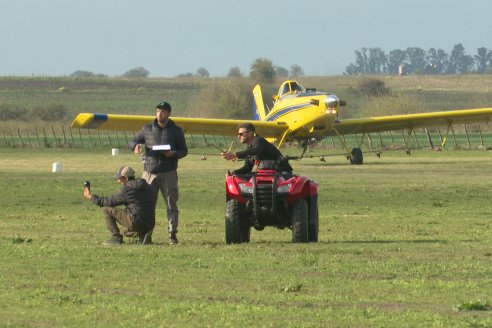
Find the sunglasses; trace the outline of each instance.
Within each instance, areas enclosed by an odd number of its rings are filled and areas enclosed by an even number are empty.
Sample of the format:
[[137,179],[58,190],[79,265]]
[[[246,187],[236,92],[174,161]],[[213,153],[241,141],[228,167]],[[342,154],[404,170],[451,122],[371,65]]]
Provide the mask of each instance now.
[[242,132],[238,132],[237,134],[239,136],[237,137],[242,136],[250,132],[251,131],[246,131]]

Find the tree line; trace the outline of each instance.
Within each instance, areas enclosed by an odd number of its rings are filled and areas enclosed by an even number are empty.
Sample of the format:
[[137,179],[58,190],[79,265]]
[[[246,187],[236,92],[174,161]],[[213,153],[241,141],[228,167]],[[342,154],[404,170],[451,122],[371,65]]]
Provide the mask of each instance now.
[[[272,82],[275,77],[296,77],[305,75],[303,69],[298,65],[292,65],[289,70],[283,67],[274,65],[272,61],[264,58],[257,58],[252,64],[250,68],[249,76],[260,82]],[[129,70],[122,74],[122,77],[129,78],[146,78],[149,76],[150,72],[143,67],[137,67]],[[207,69],[203,67],[199,67],[195,73],[190,72],[179,74],[177,78],[194,78],[192,77],[208,78],[210,75]],[[106,75],[93,73],[89,71],[82,70],[78,70],[69,75],[71,77],[82,78],[103,77],[107,77]],[[232,78],[245,76],[246,74],[241,71],[239,67],[233,67],[228,70],[227,77],[232,77]]]
[[350,63],[345,70],[344,75],[382,75],[405,74],[428,74],[432,75],[441,74],[468,74],[472,73],[481,74],[492,74],[492,51],[484,47],[478,48],[476,54],[472,56],[465,53],[465,48],[461,43],[457,43],[449,54],[444,49],[439,49],[431,48],[427,51],[418,47],[409,47],[404,50],[398,49],[391,50],[387,55],[380,47],[372,48],[363,48],[355,51],[355,62]]

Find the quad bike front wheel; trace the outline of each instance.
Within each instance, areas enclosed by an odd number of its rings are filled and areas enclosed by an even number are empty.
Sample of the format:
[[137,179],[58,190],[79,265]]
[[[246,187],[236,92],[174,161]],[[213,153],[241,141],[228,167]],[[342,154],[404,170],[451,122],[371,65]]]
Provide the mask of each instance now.
[[226,243],[229,244],[250,243],[250,227],[247,223],[243,216],[245,209],[244,204],[240,204],[236,199],[231,199],[227,201],[226,206],[225,230],[226,232]]
[[308,243],[308,205],[305,199],[298,199],[292,206],[292,242],[297,243]]

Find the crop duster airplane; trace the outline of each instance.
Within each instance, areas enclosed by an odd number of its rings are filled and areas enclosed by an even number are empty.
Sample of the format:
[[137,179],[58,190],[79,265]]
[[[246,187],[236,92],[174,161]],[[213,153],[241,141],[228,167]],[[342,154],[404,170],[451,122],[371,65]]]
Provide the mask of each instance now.
[[[257,133],[273,142],[279,147],[286,141],[299,141],[304,147],[303,155],[309,142],[316,141],[328,136],[338,136],[347,151],[347,157],[352,164],[362,164],[363,156],[360,148],[349,149],[343,140],[343,135],[400,130],[408,130],[409,137],[415,128],[421,128],[437,126],[447,126],[449,132],[452,125],[457,124],[484,122],[488,123],[492,117],[492,108],[458,110],[399,115],[346,119],[337,118],[341,107],[346,104],[335,95],[305,88],[296,81],[289,80],[282,83],[277,95],[273,96],[274,100],[273,108],[266,111],[260,86],[256,85],[253,91],[255,105],[254,112],[255,120],[239,120],[172,117],[173,121],[184,129],[185,133],[213,135],[236,136],[238,123],[249,122],[254,124]],[[72,128],[111,130],[139,131],[144,125],[153,121],[156,116],[120,115],[109,114],[79,113],[72,124]]]

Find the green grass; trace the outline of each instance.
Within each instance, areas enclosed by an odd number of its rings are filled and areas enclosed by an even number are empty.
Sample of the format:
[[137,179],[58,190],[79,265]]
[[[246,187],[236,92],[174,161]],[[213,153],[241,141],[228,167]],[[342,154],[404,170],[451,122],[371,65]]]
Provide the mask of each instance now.
[[[109,247],[100,244],[110,236],[105,227],[101,210],[82,198],[82,181],[89,179],[95,194],[109,195],[118,187],[110,177],[121,164],[131,165],[141,174],[141,165],[135,155],[123,150],[114,158],[109,150],[10,149],[0,147],[0,252],[2,259],[0,282],[2,289],[0,327],[114,326],[129,327],[155,326],[160,327],[206,326],[243,327],[257,326],[286,327],[423,327],[491,327],[492,277],[491,213],[490,197],[492,186],[491,151],[415,151],[411,157],[399,152],[385,153],[382,159],[367,153],[363,166],[349,166],[343,157],[331,157],[324,163],[315,158],[292,162],[295,170],[319,182],[320,240],[315,244],[291,244],[291,231],[268,228],[261,232],[253,231],[251,243],[243,245],[224,245],[224,172],[239,165],[224,161],[207,149],[192,149],[190,155],[180,161],[180,244],[171,247],[167,242],[163,203],[159,200],[154,245]],[[63,162],[63,172],[51,173],[52,162]],[[200,160],[203,153],[209,153],[208,160]]]

